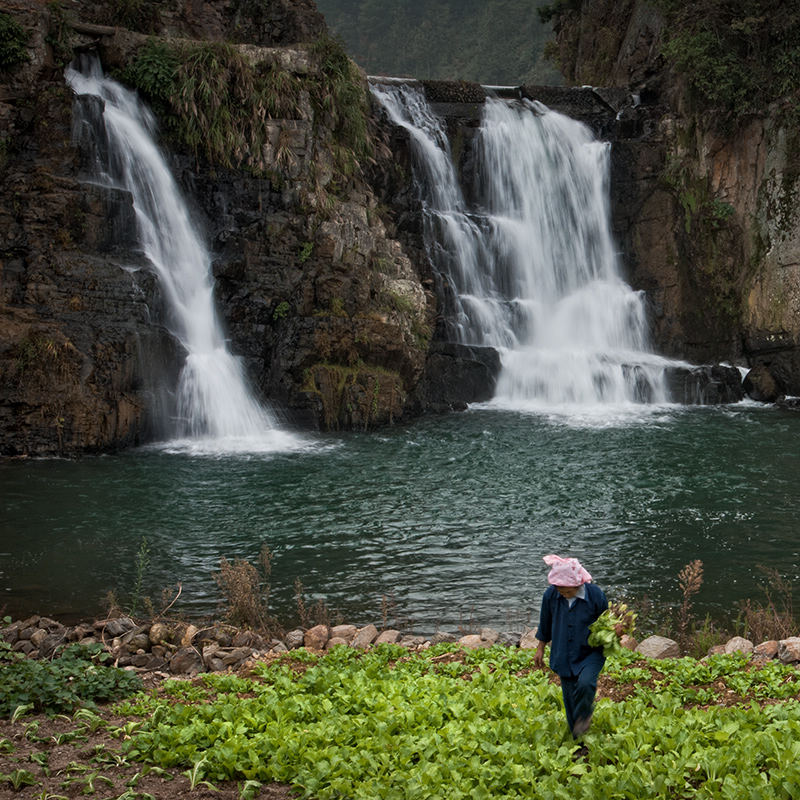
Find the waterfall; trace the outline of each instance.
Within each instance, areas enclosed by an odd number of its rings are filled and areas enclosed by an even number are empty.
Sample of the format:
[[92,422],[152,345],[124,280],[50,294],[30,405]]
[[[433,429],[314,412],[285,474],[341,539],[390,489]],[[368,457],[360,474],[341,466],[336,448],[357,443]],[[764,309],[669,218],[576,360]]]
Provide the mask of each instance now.
[[371,89],[393,123],[408,130],[413,151],[415,176],[421,190],[428,255],[445,288],[446,315],[453,320],[449,334],[460,343],[496,347],[501,355],[502,367],[493,405],[522,409],[561,409],[666,402],[663,369],[668,362],[650,351],[643,296],[623,282],[611,232],[608,190],[609,144],[596,141],[587,127],[536,102],[486,99],[480,127],[473,141],[474,181],[466,199],[459,183],[442,123],[432,112],[421,91],[408,84],[374,84]]
[[137,222],[140,246],[158,277],[169,311],[168,326],[185,351],[185,360],[178,379],[175,404],[177,411],[171,425],[175,437],[192,447],[200,444],[200,449],[210,446],[215,450],[281,450],[294,447],[296,437],[278,428],[272,414],[252,397],[239,360],[229,352],[214,304],[210,257],[167,164],[154,141],[155,121],[149,110],[140,103],[136,95],[104,75],[96,61],[86,70],[67,69],[66,79],[77,95],[95,95],[103,100],[103,135],[106,139],[107,164],[98,165],[100,182],[128,190],[132,198]]

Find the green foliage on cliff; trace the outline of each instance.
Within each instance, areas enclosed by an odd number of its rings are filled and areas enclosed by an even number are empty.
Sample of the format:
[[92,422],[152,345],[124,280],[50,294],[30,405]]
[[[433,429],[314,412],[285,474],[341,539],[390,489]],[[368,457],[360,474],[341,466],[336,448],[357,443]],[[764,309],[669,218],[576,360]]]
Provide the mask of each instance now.
[[800,8],[796,3],[779,0],[656,0],[656,5],[665,13],[666,23],[663,53],[686,78],[697,100],[705,106],[727,110],[739,115],[763,109],[765,105],[777,99],[800,91]]
[[0,11],[0,72],[11,71],[28,60],[27,44],[29,37],[26,31],[8,14]]
[[[337,146],[334,160],[341,173],[350,174],[356,161],[368,151],[366,89],[357,69],[336,40],[325,36],[312,46],[310,53],[319,68],[304,77],[287,71],[276,62],[264,61],[255,63],[234,45],[218,42],[169,43],[153,38],[142,46],[120,76],[122,80],[140,91],[162,121],[166,130],[198,157],[204,157],[210,164],[235,168],[243,167],[260,176],[292,164],[294,156],[283,133],[273,142],[275,129],[270,127],[270,120],[302,119],[304,114],[302,97],[305,92],[311,99],[315,114],[315,127],[331,129]],[[273,150],[271,162],[264,153]]]
[[436,3],[419,0],[317,0],[317,5],[332,30],[342,37],[355,61],[370,74],[406,75],[424,79],[458,79],[497,84],[542,83],[562,83],[561,77],[543,58],[545,44],[551,34],[550,26],[540,20],[536,10],[538,3],[530,0],[495,0],[489,4],[481,0],[440,0]]

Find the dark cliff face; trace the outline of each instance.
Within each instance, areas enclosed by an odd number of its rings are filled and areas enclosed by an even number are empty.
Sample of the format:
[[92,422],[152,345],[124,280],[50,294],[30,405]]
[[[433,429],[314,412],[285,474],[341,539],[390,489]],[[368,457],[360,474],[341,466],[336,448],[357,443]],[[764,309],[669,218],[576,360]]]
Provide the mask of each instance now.
[[[769,85],[771,95],[741,97],[748,66],[747,60],[731,61],[731,68],[744,71],[737,79],[723,70],[706,89],[712,96],[699,96],[697,89],[703,76],[691,74],[691,69],[709,69],[709,62],[695,65],[688,53],[677,49],[678,62],[665,58],[665,44],[675,32],[675,20],[670,29],[656,4],[635,0],[616,3],[605,1],[567,4],[556,22],[558,58],[567,78],[574,83],[621,87],[637,104],[622,115],[640,120],[639,130],[613,141],[613,192],[615,225],[631,284],[647,291],[656,344],[663,352],[696,361],[732,360],[767,369],[783,394],[800,393],[800,218],[795,201],[800,164],[796,119],[796,96],[778,97],[772,81]],[[759,48],[787,47],[772,29],[782,25],[768,16],[751,19],[748,24],[762,25]],[[742,37],[742,48],[750,47],[740,20],[731,19],[727,33]],[[749,67],[755,75],[778,67],[753,62]],[[676,13],[692,15],[692,3]],[[691,25],[684,42],[692,44]],[[740,98],[732,107],[730,97]]]
[[245,62],[299,88],[292,110],[266,117],[259,172],[219,165],[170,141],[173,170],[203,228],[212,259],[217,301],[233,352],[243,358],[256,393],[276,405],[279,415],[308,426],[367,429],[422,410],[413,393],[423,371],[437,304],[414,235],[397,238],[394,213],[378,196],[401,183],[403,171],[374,124],[367,130],[369,157],[361,162],[337,139],[335,112],[313,103],[313,91],[327,80],[315,46],[306,44],[324,30],[312,2],[256,2],[258,13],[247,15],[247,1],[139,4],[155,13],[129,21],[144,33],[102,26],[112,20],[113,2],[87,2],[63,15],[43,2],[0,0],[0,11],[23,32],[22,58],[0,73],[0,276],[0,455],[80,454],[129,446],[165,434],[160,424],[182,355],[162,322],[165,318],[157,282],[139,253],[130,196],[92,183],[88,170],[86,145],[73,135],[73,94],[64,82],[63,68],[74,52],[95,52],[108,70],[131,63],[152,32],[169,47],[174,35],[251,41],[239,49]]

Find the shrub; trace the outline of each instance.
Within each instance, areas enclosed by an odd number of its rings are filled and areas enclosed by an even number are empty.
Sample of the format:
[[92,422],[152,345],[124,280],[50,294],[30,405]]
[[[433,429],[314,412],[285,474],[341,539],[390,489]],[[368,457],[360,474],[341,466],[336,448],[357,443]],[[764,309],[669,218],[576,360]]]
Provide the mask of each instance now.
[[28,60],[27,44],[30,36],[8,13],[0,12],[0,72],[11,71]]

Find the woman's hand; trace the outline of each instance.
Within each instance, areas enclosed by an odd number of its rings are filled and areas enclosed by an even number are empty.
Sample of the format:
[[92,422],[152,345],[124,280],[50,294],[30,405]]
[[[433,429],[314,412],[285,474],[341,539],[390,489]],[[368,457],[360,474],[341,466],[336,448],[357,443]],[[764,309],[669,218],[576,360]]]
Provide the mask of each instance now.
[[536,652],[534,656],[534,664],[536,668],[540,669],[544,669],[544,660],[545,642],[539,641]]

